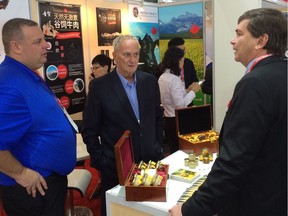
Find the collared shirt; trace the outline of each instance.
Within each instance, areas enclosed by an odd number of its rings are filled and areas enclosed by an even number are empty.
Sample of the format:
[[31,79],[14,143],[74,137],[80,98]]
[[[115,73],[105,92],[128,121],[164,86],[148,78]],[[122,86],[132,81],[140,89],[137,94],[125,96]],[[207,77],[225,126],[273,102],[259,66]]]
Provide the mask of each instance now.
[[116,70],[118,75],[125,90],[127,96],[129,100],[135,115],[139,123],[140,121],[139,108],[137,95],[136,84],[137,84],[136,79],[136,74],[135,72],[134,81],[131,83],[125,78]]
[[257,63],[263,59],[268,57],[272,55],[273,54],[265,54],[267,55],[263,55],[256,58],[249,62],[249,63],[246,68],[245,74],[249,73]]
[[164,115],[167,117],[175,117],[175,109],[178,108],[183,108],[188,106],[195,97],[197,95],[192,91],[191,91],[187,93],[183,84],[180,77],[170,73],[170,69],[166,69],[165,71],[160,77],[158,81],[160,90],[161,98],[161,102],[164,108]]
[[256,60],[254,59],[251,61],[250,61],[246,68],[245,73],[246,74],[247,74],[249,69],[254,62]]
[[[26,167],[30,168],[38,172],[45,177],[55,172],[61,175],[66,175],[74,169],[76,162],[76,136],[73,128],[65,116],[61,108],[57,103],[54,97],[41,80],[33,71],[21,63],[7,56],[0,66],[0,96],[1,100],[0,107],[0,117],[1,121],[0,128],[0,150],[4,151],[9,150],[18,161]],[[0,172],[0,185],[12,185],[16,183],[15,180]]]

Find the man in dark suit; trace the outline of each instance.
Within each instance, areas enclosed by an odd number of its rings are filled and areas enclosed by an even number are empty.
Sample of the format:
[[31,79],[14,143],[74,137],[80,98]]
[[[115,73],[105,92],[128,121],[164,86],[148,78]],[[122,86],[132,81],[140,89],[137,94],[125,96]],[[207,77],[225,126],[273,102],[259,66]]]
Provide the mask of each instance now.
[[176,205],[169,211],[169,216],[186,216],[190,215],[197,216],[215,215],[222,216],[287,216],[287,58],[285,58],[285,52],[287,48],[287,20],[281,11],[274,9],[260,8],[245,12],[238,20],[238,25],[236,29],[236,37],[231,41],[235,56],[235,60],[242,63],[246,68],[246,74],[237,84],[226,115],[220,136],[220,152],[206,180],[198,190],[185,203]]
[[205,94],[210,95],[211,99],[210,100],[211,114],[212,124],[213,126],[213,73],[212,75],[213,68],[213,64],[211,59],[207,56],[206,57],[206,63],[204,81],[201,86],[202,92]]
[[91,165],[100,171],[101,175],[102,191],[102,215],[106,215],[105,200],[105,191],[117,185],[118,181],[114,152],[114,146],[125,130],[130,130],[133,145],[134,159],[137,164],[142,160],[146,162],[150,160],[157,161],[163,158],[162,152],[163,126],[163,109],[160,105],[160,96],[158,83],[156,78],[151,74],[145,72],[137,71],[140,47],[137,39],[128,35],[124,35],[117,38],[113,41],[114,50],[113,55],[116,68],[110,73],[94,80],[90,82],[87,102],[83,114],[83,126],[82,135],[91,159]]

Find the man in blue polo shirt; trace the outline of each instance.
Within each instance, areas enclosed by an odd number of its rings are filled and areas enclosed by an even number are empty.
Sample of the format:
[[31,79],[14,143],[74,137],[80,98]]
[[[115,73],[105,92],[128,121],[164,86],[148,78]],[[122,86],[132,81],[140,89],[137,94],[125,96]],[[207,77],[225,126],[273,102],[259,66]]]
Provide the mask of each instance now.
[[3,43],[6,55],[4,60],[0,66],[0,167],[0,193],[3,205],[7,215],[28,216],[63,216],[65,213],[64,209],[67,186],[67,176],[73,169],[76,163],[76,139],[75,132],[69,120],[69,116],[65,116],[62,108],[56,97],[42,79],[34,72],[39,68],[47,61],[47,51],[48,45],[38,24],[34,21],[18,18],[10,20],[4,24],[2,32]]

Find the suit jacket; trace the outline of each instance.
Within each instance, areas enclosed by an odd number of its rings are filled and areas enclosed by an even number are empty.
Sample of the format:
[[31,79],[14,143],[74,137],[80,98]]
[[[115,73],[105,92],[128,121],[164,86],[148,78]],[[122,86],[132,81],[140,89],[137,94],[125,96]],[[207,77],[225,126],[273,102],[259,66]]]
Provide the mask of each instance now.
[[182,210],[183,216],[191,215],[196,216],[210,216],[217,213],[220,216],[273,216],[271,215],[283,216],[287,216],[287,61],[276,56],[272,56],[264,59],[257,63],[250,73],[246,74],[237,84],[229,107],[227,111],[220,135],[220,152],[206,180],[196,193],[182,206]]
[[[184,78],[185,86],[186,90],[193,82],[198,82],[198,78],[196,72],[193,62],[193,61],[187,58],[185,58],[184,63]],[[193,106],[193,101],[188,105],[189,106]]]
[[[141,160],[148,162],[150,160],[157,161],[163,158],[162,152],[163,128],[163,109],[160,105],[160,95],[158,83],[155,76],[144,72],[136,71],[136,85],[140,117],[140,123],[138,123],[124,88],[115,69],[111,73],[91,81],[89,85],[89,91],[83,114],[83,123],[82,136],[85,143],[91,159],[91,165],[100,170],[108,168],[115,169],[115,163],[114,146],[125,130],[130,130],[133,145],[134,159],[137,164]],[[101,141],[97,138],[100,137]]]
[[212,72],[213,68],[212,66],[212,62],[208,64],[205,69],[205,78],[204,76],[205,81],[203,83],[201,87],[203,93],[206,94],[210,95],[211,97],[211,104],[210,102],[211,108],[212,118],[213,120],[213,87]]
[[193,63],[190,59],[186,58],[185,57],[184,64],[184,78],[185,86],[186,90],[193,82],[198,82],[198,79],[195,68]]
[[206,66],[205,71],[205,78],[204,76],[205,81],[203,83],[201,87],[202,91],[204,94],[208,94],[212,96],[213,84],[212,75],[212,71],[213,67],[212,66],[212,62]]

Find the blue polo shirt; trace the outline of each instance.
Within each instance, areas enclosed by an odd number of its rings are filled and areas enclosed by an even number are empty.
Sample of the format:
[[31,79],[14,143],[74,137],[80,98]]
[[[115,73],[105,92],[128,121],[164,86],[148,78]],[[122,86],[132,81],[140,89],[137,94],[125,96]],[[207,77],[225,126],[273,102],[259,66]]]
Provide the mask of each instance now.
[[[61,175],[67,175],[74,169],[76,162],[76,136],[73,128],[70,124],[56,100],[54,95],[40,77],[23,64],[7,56],[0,66],[0,150],[9,150],[12,154],[21,164],[38,172],[45,177],[55,172]],[[0,185],[12,185],[16,183],[15,180],[0,172]]]

